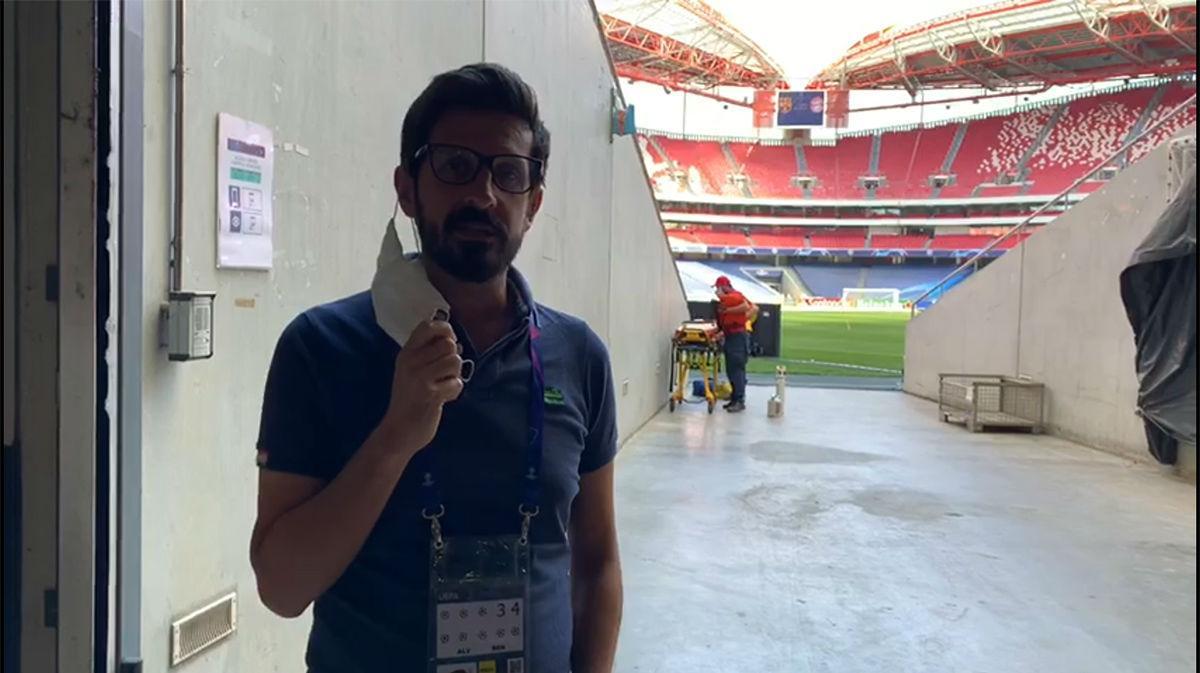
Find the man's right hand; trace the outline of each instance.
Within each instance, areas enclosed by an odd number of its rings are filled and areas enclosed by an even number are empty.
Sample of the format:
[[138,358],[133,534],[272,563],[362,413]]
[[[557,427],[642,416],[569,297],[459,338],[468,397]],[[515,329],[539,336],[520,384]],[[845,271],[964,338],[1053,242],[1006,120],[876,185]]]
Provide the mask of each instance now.
[[258,515],[251,543],[251,559],[255,570],[260,597],[271,610],[285,617],[296,617],[341,577],[372,531],[412,457],[431,442],[440,422],[444,403],[455,399],[463,392],[462,361],[453,329],[446,320],[432,320],[417,327],[397,357],[389,406],[382,422],[331,481],[265,469],[259,475]]
[[439,425],[444,404],[458,398],[463,390],[462,370],[463,364],[456,336],[446,320],[431,320],[418,325],[397,356],[389,406],[382,423],[392,446],[397,450],[412,455],[431,443]]

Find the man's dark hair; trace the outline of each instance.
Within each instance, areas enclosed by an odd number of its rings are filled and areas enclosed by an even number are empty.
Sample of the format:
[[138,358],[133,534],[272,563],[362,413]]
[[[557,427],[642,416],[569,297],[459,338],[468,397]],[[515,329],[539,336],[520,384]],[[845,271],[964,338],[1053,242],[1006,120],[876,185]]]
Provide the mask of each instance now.
[[415,156],[418,150],[428,143],[431,131],[444,114],[452,110],[499,112],[512,115],[525,121],[533,132],[532,158],[548,161],[550,149],[550,133],[540,118],[536,94],[520,76],[506,67],[491,63],[476,63],[437,75],[411,105],[404,118],[401,142],[401,164],[412,176],[417,174]]

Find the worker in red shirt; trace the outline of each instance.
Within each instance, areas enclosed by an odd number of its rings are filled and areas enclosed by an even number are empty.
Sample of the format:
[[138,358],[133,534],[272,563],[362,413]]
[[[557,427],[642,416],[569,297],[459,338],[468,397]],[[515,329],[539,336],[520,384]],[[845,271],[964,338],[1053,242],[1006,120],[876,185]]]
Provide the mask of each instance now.
[[721,275],[715,283],[715,290],[718,298],[717,311],[717,322],[724,335],[725,362],[732,389],[730,400],[724,407],[729,413],[737,413],[745,410],[746,370],[750,348],[748,330],[748,324],[753,318],[756,308],[744,295],[734,289],[729,278]]

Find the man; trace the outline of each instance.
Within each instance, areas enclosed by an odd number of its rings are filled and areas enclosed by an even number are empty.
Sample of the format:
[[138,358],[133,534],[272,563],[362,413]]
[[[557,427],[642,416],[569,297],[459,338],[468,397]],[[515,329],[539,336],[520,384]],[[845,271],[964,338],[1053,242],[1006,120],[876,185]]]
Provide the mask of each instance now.
[[750,347],[748,333],[748,322],[752,319],[755,307],[744,295],[734,289],[729,278],[721,275],[715,283],[715,290],[718,297],[717,311],[718,315],[718,325],[724,334],[725,364],[732,388],[732,393],[729,401],[724,407],[729,413],[738,413],[745,410],[745,392],[747,383],[746,370]]
[[[393,177],[400,208],[414,221],[423,249],[418,257],[399,260],[417,272],[400,283],[380,269],[372,290],[305,312],[284,330],[267,381],[259,443],[259,512],[250,547],[260,598],[276,614],[293,618],[315,604],[306,662],[310,673],[383,673],[466,670],[603,673],[612,671],[622,600],[613,506],[613,467],[616,433],[612,379],[605,347],[583,322],[535,303],[523,277],[510,266],[543,200],[550,135],[540,119],[535,94],[516,74],[495,64],[477,64],[436,76],[408,110],[402,129],[402,160]],[[446,305],[436,317],[407,310],[430,296]],[[381,325],[412,325],[402,347]]]
[[824,97],[818,94],[811,95],[809,102],[809,106],[810,112],[814,115],[819,116],[824,112],[825,104]]

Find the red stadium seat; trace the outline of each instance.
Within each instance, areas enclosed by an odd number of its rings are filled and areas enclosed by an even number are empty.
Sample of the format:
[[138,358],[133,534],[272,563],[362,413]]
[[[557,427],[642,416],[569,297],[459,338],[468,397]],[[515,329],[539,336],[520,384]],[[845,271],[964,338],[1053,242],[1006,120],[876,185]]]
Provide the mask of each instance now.
[[886,178],[885,183],[875,194],[880,198],[930,198],[932,189],[928,181],[930,176],[938,174],[950,148],[958,128],[958,124],[947,124],[942,126],[898,132],[883,133],[881,142],[879,164],[879,174]]
[[1141,88],[1077,100],[1069,103],[1066,112],[1051,130],[1046,141],[1033,155],[1028,165],[1030,179],[1034,183],[1028,193],[1052,195],[1059,193],[1098,163],[1120,148],[1154,94],[1155,88]]
[[795,249],[803,249],[808,247],[807,232],[800,227],[794,231],[790,230],[783,232],[751,231],[751,239],[756,247]]
[[950,170],[957,176],[956,183],[943,189],[941,197],[971,197],[981,183],[992,183],[1000,174],[1014,172],[1021,158],[1030,148],[1053,113],[1052,108],[1039,108],[1022,112],[969,122],[963,142]]
[[866,193],[858,186],[858,178],[868,174],[872,141],[870,136],[850,138],[841,138],[835,146],[808,146],[804,148],[805,156],[809,173],[816,177],[818,181],[813,191],[813,197],[821,199],[862,199]]
[[924,249],[931,239],[927,236],[923,235],[910,235],[876,234],[871,237],[871,248],[875,249],[892,250],[915,250]]
[[[1167,140],[1177,132],[1186,126],[1196,121],[1196,107],[1194,103],[1189,108],[1160,127],[1130,149],[1129,163],[1137,161],[1153,149]],[[1195,94],[1195,87],[1186,88],[1181,84],[1172,84],[1168,88],[1163,98],[1151,114],[1145,125],[1148,128],[1164,118],[1169,112]]]
[[803,196],[803,190],[792,185],[791,178],[799,173],[794,145],[760,145],[745,143],[729,143],[734,157],[742,166],[751,183],[750,187],[753,196],[765,198],[798,198]]
[[866,247],[866,235],[865,231],[834,232],[814,233],[810,235],[811,247],[815,249],[862,249]]
[[739,247],[750,247],[752,244],[749,238],[744,234],[739,232],[719,231],[712,231],[696,230],[694,234],[697,240],[702,243],[712,246]]
[[656,139],[670,158],[684,171],[693,168],[699,173],[702,189],[699,193],[714,195],[740,196],[739,192],[729,181],[730,167],[718,143],[710,141],[701,141],[681,140],[662,137]]
[[935,235],[931,241],[929,248],[933,250],[975,250],[982,249],[995,240],[995,237],[984,235]]

